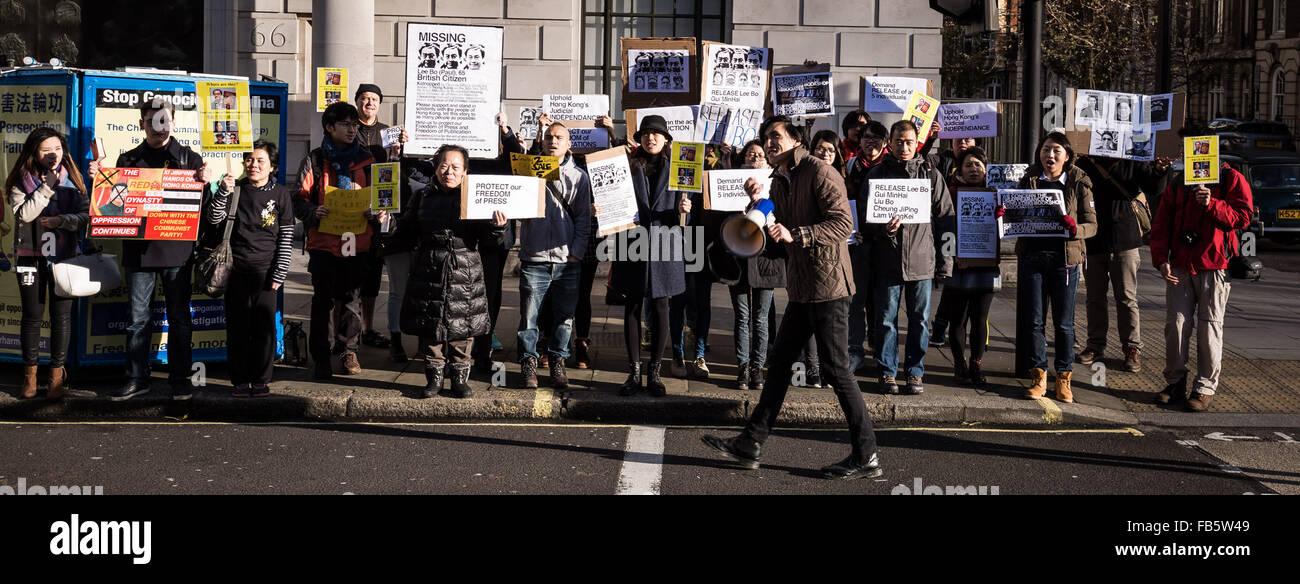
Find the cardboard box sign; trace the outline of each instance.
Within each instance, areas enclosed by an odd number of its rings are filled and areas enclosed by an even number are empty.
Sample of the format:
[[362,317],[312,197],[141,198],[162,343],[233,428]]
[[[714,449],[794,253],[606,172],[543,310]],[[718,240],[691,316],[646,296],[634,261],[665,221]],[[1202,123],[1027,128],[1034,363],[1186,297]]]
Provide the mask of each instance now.
[[[1148,156],[1136,157],[1123,156],[1131,150],[1131,140],[1124,140],[1122,128],[1113,122],[1116,113],[1105,98],[1107,94],[1138,95],[1080,89],[1066,94],[1066,135],[1077,152],[1115,157],[1146,159]],[[1186,117],[1186,94],[1182,92],[1171,93],[1168,103],[1161,99],[1164,111],[1160,112],[1162,119],[1150,125],[1150,134],[1154,135],[1154,153],[1147,153],[1151,158],[1164,157],[1177,160],[1183,157],[1183,140],[1179,135]],[[1099,123],[1094,123],[1093,119],[1106,119],[1110,125],[1103,129],[1115,132],[1116,152],[1092,152],[1091,146],[1095,143],[1109,146],[1107,142],[1094,135],[1094,130],[1103,126]],[[1140,97],[1157,98],[1161,95],[1148,95]],[[1139,123],[1142,114],[1137,113]]]
[[696,124],[700,106],[673,106],[671,107],[635,109],[625,110],[626,132],[626,138],[630,144],[636,144],[635,135],[640,126],[640,121],[643,116],[658,115],[664,118],[670,133],[674,141],[693,141],[696,136]]
[[620,38],[620,46],[622,77],[622,106],[626,109],[696,105],[700,103],[699,60],[696,50],[697,40],[692,37],[674,37],[670,38]]

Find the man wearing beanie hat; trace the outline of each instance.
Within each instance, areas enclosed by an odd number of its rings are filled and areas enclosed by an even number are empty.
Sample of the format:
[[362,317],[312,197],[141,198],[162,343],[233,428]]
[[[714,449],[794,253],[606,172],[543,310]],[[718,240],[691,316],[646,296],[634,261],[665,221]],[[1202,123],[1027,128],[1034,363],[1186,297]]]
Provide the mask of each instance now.
[[[358,132],[363,147],[382,147],[382,140],[381,131],[391,126],[378,121],[379,107],[383,99],[382,91],[376,84],[364,83],[359,85],[354,99],[357,108],[360,121]],[[401,156],[401,144],[409,141],[409,133],[403,128],[399,143],[390,148],[386,149],[387,161],[395,161]]]

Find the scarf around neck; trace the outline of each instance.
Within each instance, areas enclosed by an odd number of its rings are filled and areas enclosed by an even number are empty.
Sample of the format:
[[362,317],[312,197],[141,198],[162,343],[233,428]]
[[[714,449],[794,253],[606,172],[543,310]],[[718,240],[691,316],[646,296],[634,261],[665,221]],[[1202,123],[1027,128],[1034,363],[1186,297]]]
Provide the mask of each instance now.
[[[33,193],[43,184],[42,177],[25,170],[22,176],[22,186],[25,193],[29,195]],[[53,188],[70,188],[75,190],[77,187],[71,180],[67,170],[60,165],[57,170],[60,183]]]

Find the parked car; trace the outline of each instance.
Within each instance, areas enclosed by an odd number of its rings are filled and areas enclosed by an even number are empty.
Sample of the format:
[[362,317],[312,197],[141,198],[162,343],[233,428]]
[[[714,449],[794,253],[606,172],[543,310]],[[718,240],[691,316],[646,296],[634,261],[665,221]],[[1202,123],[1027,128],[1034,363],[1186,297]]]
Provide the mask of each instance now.
[[1222,149],[1232,151],[1245,151],[1255,149],[1283,150],[1292,152],[1296,151],[1295,141],[1288,126],[1280,122],[1262,121],[1251,121],[1232,124],[1225,124],[1216,129],[1219,136]]
[[1243,152],[1241,156],[1221,156],[1232,166],[1243,172],[1252,188],[1252,194],[1260,224],[1261,235],[1283,244],[1300,242],[1300,153],[1269,150]]
[[[1228,153],[1221,152],[1220,160],[1243,174],[1252,187],[1253,202],[1254,206],[1249,227],[1245,230],[1254,233],[1258,238],[1264,235],[1265,227],[1263,219],[1259,189],[1253,186],[1252,176],[1255,165],[1269,169],[1264,171],[1267,177],[1276,171],[1271,168],[1275,165],[1285,165],[1292,160],[1300,171],[1300,154],[1271,150],[1253,150],[1244,152],[1239,151]],[[1184,167],[1182,160],[1177,160],[1172,163],[1169,184],[1182,184]],[[1148,197],[1153,211],[1159,208],[1160,196]]]

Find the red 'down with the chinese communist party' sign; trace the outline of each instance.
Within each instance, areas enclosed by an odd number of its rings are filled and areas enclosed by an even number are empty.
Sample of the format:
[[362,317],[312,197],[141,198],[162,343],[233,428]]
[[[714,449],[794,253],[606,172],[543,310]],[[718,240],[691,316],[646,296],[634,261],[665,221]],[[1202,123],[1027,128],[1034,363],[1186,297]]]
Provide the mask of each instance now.
[[192,170],[123,168],[101,168],[93,183],[90,236],[106,238],[180,241],[193,241],[197,239],[200,216],[203,184],[196,181],[196,172]]

